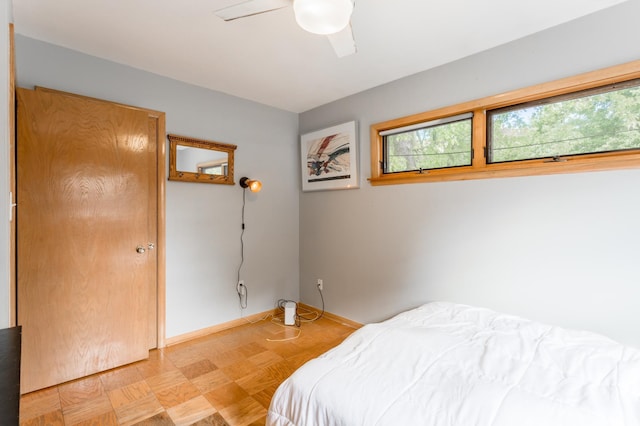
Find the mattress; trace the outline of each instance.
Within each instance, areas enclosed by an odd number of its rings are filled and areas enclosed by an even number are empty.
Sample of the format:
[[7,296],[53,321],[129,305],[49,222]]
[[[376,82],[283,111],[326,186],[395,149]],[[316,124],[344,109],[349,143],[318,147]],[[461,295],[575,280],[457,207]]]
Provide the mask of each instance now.
[[364,326],[335,348],[302,366],[277,389],[268,411],[266,424],[270,426],[355,425],[433,425],[550,426],[557,425],[640,426],[640,351],[620,344],[597,334],[551,326],[481,308],[443,302],[434,302],[400,314],[389,320]]

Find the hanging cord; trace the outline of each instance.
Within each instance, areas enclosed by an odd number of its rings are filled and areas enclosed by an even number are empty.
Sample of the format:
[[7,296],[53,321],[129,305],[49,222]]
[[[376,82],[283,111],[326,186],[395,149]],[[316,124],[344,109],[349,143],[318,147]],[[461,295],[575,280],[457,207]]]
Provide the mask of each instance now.
[[322,303],[322,311],[319,315],[317,311],[312,311],[304,309],[301,309],[307,313],[310,313],[315,315],[315,316],[311,318],[298,314],[297,315],[297,319],[301,322],[311,322],[316,321],[321,318],[323,317],[325,310],[325,305],[323,296],[322,292],[318,286],[318,291],[320,295]]
[[261,318],[254,320],[249,320],[248,318],[244,318],[247,323],[250,324],[255,324],[266,320],[270,318],[274,319],[273,318],[274,314],[272,313],[267,313],[266,315]]
[[[273,342],[283,342],[297,339],[301,334],[302,330],[302,329],[298,328],[297,329],[296,328],[297,334],[291,337],[284,338],[280,339],[266,338],[266,341]],[[272,320],[273,323],[285,328],[289,328],[292,326],[287,326],[273,321],[273,318]]]
[[238,294],[240,306],[243,310],[247,308],[248,300],[248,292],[247,288],[244,284],[240,284],[240,277],[241,271],[244,261],[244,243],[243,238],[245,230],[245,215],[246,193],[246,189],[243,189],[243,197],[241,219],[242,222],[240,239],[241,249],[240,253],[241,255],[241,260],[237,272],[236,289]]

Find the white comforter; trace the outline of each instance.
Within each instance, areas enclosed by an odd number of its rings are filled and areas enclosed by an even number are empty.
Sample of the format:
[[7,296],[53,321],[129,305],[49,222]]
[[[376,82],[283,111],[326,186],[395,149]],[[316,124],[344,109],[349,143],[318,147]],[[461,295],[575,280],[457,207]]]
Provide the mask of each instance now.
[[402,314],[382,323],[367,325],[354,333],[339,346],[304,365],[279,387],[271,403],[266,424],[271,426],[360,425],[397,425],[586,426],[640,426],[640,351],[619,344],[599,335],[553,327],[484,309],[436,301]]

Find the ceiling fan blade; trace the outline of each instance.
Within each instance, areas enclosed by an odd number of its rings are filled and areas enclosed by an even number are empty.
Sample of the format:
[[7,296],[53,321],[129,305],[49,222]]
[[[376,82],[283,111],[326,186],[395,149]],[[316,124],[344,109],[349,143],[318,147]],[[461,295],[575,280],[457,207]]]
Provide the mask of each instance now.
[[292,0],[250,0],[242,3],[217,10],[214,13],[219,17],[226,21],[228,21],[259,14],[286,7],[292,5]]
[[357,52],[357,49],[352,29],[350,22],[343,30],[337,33],[328,35],[329,41],[330,41],[337,56],[340,58],[354,54]]

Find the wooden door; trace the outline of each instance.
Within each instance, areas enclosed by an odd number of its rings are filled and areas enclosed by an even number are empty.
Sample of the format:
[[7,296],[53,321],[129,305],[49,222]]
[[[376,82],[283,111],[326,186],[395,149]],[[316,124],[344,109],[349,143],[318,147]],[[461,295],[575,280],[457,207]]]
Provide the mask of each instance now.
[[155,149],[151,147],[149,116],[146,111],[97,100],[43,90],[18,89],[17,186],[18,214],[17,245],[18,301],[18,322],[23,328],[21,391],[25,393],[133,362],[148,357],[149,333],[149,283],[155,270],[155,252],[147,245],[154,242],[150,230],[156,229],[157,211],[150,211],[155,171]]

